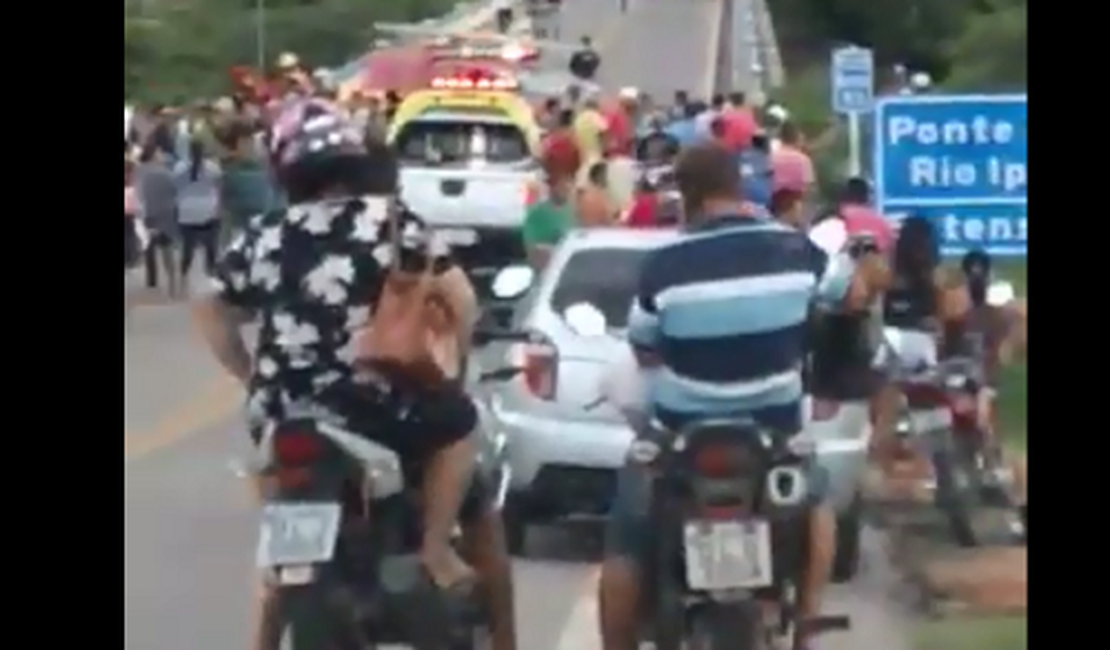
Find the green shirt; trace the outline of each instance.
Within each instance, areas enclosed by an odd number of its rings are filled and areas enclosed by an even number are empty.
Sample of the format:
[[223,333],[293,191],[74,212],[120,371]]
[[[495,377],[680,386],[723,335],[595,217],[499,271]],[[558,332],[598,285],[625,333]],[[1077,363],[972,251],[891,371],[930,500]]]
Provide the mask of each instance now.
[[525,247],[530,248],[538,246],[555,246],[574,226],[575,221],[572,207],[569,202],[561,205],[554,204],[549,201],[544,201],[532,205],[527,212],[522,229],[522,234]]

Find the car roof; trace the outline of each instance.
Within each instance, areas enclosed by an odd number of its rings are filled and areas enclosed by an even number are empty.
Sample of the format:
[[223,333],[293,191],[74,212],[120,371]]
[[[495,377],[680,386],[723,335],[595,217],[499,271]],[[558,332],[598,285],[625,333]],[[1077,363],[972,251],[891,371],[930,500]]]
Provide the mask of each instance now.
[[621,228],[592,228],[572,230],[565,238],[560,248],[573,252],[586,249],[601,248],[650,249],[675,239],[678,235],[678,229],[643,229]]

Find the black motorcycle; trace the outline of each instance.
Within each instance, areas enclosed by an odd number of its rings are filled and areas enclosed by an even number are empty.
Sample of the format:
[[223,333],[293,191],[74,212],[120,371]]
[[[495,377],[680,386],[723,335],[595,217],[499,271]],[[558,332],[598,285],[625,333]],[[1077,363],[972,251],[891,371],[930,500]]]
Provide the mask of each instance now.
[[[774,435],[747,419],[703,420],[676,432],[654,431],[631,446],[629,459],[650,469],[651,493],[649,515],[654,534],[644,564],[647,575],[643,636],[659,650],[678,650],[683,647],[705,650],[763,650],[804,624],[811,630],[847,629],[847,617],[823,617],[817,621],[800,621],[795,602],[807,554],[808,527],[807,470],[814,450],[804,448],[803,440]],[[764,603],[774,603],[775,616],[765,616]]]
[[[291,650],[367,650],[390,644],[406,644],[417,650],[472,650],[483,647],[488,633],[488,614],[475,593],[459,603],[442,594],[428,578],[418,558],[421,536],[418,486],[407,485],[394,452],[315,417],[287,420],[263,439],[262,448],[270,451],[257,471],[265,495],[257,560],[273,595],[267,608],[267,647],[279,650],[283,636],[288,635]],[[500,381],[516,375],[516,370],[505,369],[485,374],[478,381]]]

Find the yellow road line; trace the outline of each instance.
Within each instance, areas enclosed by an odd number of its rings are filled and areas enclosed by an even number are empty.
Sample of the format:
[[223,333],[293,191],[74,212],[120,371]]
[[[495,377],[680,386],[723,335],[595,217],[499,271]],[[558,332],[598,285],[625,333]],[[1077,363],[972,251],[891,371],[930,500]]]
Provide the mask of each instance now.
[[166,448],[205,428],[215,425],[235,412],[245,399],[241,385],[230,376],[222,376],[219,380],[211,384],[194,399],[179,407],[174,409],[153,428],[134,432],[124,431],[124,461],[129,462],[135,460],[155,451]]

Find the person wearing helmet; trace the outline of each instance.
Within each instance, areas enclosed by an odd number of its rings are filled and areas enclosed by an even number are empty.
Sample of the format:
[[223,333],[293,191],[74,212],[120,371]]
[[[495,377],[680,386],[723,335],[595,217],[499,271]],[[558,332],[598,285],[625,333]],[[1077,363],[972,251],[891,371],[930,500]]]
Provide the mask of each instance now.
[[[323,418],[397,452],[407,482],[422,482],[424,498],[422,563],[430,582],[449,595],[460,596],[474,585],[474,572],[453,550],[449,541],[458,520],[468,543],[481,550],[469,558],[502,604],[509,567],[496,532],[500,527],[481,473],[474,473],[477,414],[452,365],[466,355],[477,307],[472,286],[420,218],[397,199],[399,170],[396,156],[384,142],[364,142],[358,129],[333,105],[315,98],[286,107],[274,123],[270,145],[277,177],[288,196],[289,207],[254,217],[227,249],[214,275],[214,292],[196,304],[196,324],[218,360],[247,389],[250,429],[255,442],[293,418]],[[424,324],[431,339],[455,350],[455,359],[437,356],[433,375],[414,372],[414,366],[378,358],[379,350],[368,350],[390,325],[378,313],[384,298],[412,285],[428,288]],[[507,614],[494,612],[503,650],[512,650],[511,600]],[[238,328],[250,317],[261,325],[254,353],[249,353]]]

